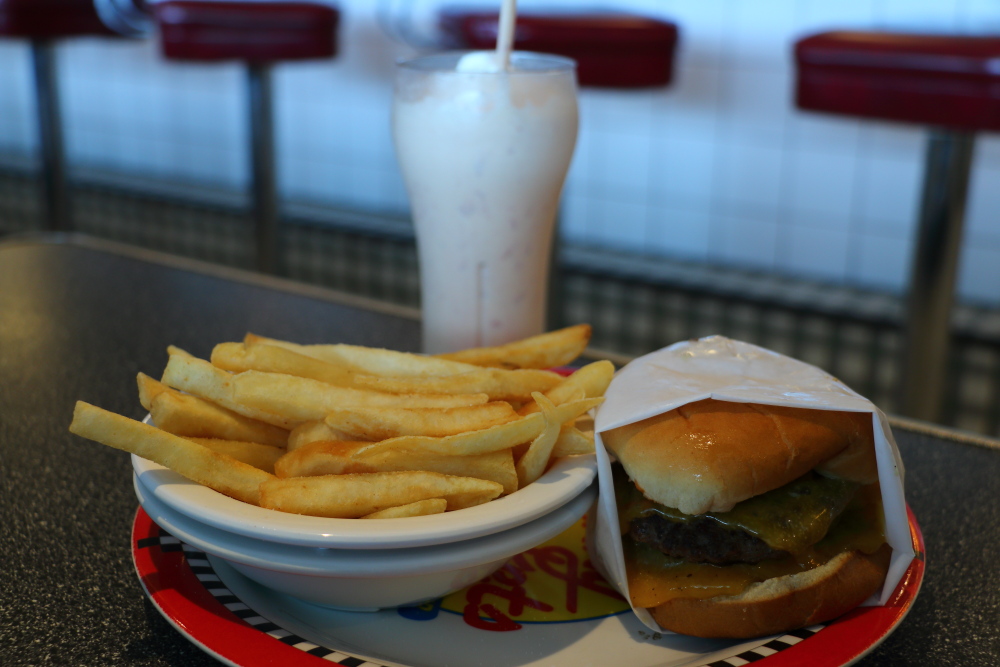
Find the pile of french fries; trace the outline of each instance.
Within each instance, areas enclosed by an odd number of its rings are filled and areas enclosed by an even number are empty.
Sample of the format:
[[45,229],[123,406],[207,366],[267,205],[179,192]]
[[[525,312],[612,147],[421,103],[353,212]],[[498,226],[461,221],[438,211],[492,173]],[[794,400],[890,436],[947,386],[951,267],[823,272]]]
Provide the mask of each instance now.
[[594,452],[594,439],[586,413],[600,403],[615,370],[609,360],[592,363],[567,376],[548,370],[574,361],[591,338],[589,325],[577,325],[504,345],[433,356],[341,344],[303,345],[248,334],[243,341],[218,344],[207,362],[172,346],[161,380],[138,374],[139,401],[150,413],[154,427],[79,401],[76,405],[70,432],[158,463],[183,476],[243,502],[285,512],[333,518],[393,518],[440,513],[478,505],[509,494],[538,479],[555,458]]

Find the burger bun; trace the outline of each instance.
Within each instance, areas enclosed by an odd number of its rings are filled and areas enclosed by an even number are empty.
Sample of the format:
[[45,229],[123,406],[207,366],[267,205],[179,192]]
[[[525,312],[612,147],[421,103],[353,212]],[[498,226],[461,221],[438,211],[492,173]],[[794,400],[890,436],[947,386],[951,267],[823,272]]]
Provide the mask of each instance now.
[[602,432],[602,441],[615,455],[629,476],[649,499],[687,514],[729,511],[739,502],[777,488],[815,469],[822,474],[867,484],[877,481],[877,467],[874,454],[871,414],[786,407],[705,399],[638,422]]
[[844,552],[819,567],[800,573],[769,579],[752,585],[739,595],[704,599],[676,598],[648,610],[661,628],[682,634],[708,638],[745,638],[770,635],[825,622],[842,615],[861,604],[880,588],[888,570],[891,548],[885,544],[871,556],[858,551]]

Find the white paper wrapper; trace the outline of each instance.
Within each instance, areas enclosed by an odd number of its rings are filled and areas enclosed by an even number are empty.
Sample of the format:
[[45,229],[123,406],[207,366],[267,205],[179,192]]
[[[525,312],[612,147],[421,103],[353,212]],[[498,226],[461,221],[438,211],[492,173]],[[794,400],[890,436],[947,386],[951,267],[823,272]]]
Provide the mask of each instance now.
[[[600,495],[596,515],[596,530],[591,531],[591,556],[605,577],[629,600],[629,595],[609,458],[600,438],[600,432],[645,419],[686,404],[705,399],[872,413],[876,457],[885,513],[887,541],[893,549],[889,571],[882,590],[864,604],[883,605],[895,588],[914,556],[903,491],[903,465],[885,415],[869,401],[820,369],[760,347],[719,336],[713,336],[694,341],[681,342],[634,360],[616,374],[595,417]],[[646,610],[633,608],[639,619],[652,630],[663,631]]]

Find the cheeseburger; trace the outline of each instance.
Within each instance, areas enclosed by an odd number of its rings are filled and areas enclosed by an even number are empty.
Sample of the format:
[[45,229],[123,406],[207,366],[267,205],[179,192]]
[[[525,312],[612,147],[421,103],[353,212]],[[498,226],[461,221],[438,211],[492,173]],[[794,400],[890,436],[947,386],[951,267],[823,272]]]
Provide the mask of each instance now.
[[857,606],[883,586],[892,549],[886,544],[870,414],[716,401],[708,398],[601,434],[605,446],[617,457],[614,478],[630,598],[634,607],[647,608],[661,627],[678,633],[706,637],[742,638],[777,633],[829,620]]

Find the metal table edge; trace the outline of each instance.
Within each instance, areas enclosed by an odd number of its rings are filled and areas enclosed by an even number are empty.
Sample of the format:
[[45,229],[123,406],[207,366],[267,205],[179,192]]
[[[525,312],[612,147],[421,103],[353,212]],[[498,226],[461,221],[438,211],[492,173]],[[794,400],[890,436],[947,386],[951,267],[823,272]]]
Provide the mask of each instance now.
[[952,442],[976,446],[1000,451],[1000,439],[955,428],[931,423],[896,415],[887,415],[890,426],[894,429],[899,429]]

